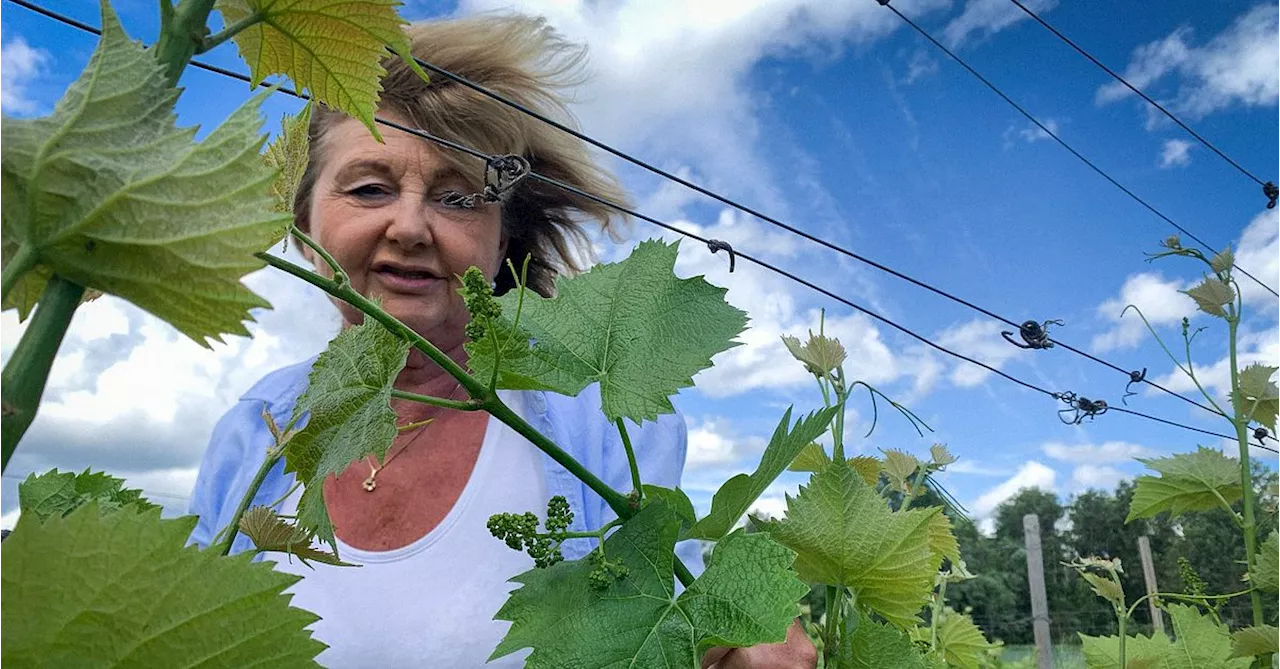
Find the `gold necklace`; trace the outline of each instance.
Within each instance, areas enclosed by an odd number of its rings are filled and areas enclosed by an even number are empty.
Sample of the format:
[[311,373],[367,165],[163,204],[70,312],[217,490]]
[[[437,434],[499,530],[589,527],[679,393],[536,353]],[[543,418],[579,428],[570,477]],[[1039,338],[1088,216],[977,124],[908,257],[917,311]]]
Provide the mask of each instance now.
[[[377,474],[388,466],[394,458],[406,450],[425,433],[427,426],[434,421],[434,418],[423,420],[418,433],[404,446],[399,450],[389,456],[381,467],[376,466],[376,459],[370,461],[366,455],[366,461],[369,465],[371,470],[370,475],[362,482],[362,488],[367,492],[372,492],[377,488],[376,478]],[[460,381],[446,399],[452,399],[453,396],[461,386]]]

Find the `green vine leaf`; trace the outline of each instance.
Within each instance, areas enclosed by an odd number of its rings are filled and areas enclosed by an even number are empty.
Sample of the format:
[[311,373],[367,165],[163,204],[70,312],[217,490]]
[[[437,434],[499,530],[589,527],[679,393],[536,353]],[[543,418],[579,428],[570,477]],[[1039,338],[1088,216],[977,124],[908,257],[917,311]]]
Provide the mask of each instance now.
[[382,88],[381,81],[386,72],[381,63],[389,48],[426,81],[427,77],[413,59],[408,37],[403,28],[406,23],[396,12],[400,0],[218,0],[215,8],[221,12],[227,25],[258,19],[233,37],[241,56],[250,65],[251,86],[256,86],[271,74],[284,74],[322,103],[362,121],[374,136],[380,138],[374,116]]
[[961,669],[981,669],[984,659],[993,645],[987,641],[980,629],[975,625],[970,616],[948,609],[940,617],[937,627],[937,649],[948,667],[957,667]]
[[99,472],[91,472],[87,469],[79,474],[69,472],[61,473],[55,469],[38,476],[32,474],[19,485],[19,501],[22,514],[43,521],[56,516],[65,516],[81,506],[94,502],[102,512],[115,511],[132,504],[137,512],[161,508],[142,497],[142,490],[123,488],[124,480]]
[[308,131],[314,103],[308,102],[298,114],[282,117],[280,134],[267,147],[262,156],[264,163],[270,168],[277,171],[277,177],[272,183],[270,192],[273,199],[272,210],[291,215],[296,193],[306,168],[309,154],[309,138]]
[[1217,274],[1221,274],[1231,269],[1234,264],[1234,255],[1229,245],[1210,259],[1211,270]]
[[[1250,665],[1247,659],[1232,658],[1232,639],[1228,629],[1207,616],[1200,614],[1196,607],[1178,604],[1170,604],[1165,607],[1174,629],[1174,641],[1162,634],[1149,637],[1140,635],[1126,637],[1126,668],[1147,667],[1166,669],[1245,669]],[[1087,666],[1091,669],[1120,669],[1119,652],[1119,636],[1095,637],[1080,634]]]
[[275,175],[257,158],[263,139],[258,108],[266,93],[255,96],[198,144],[194,142],[195,128],[177,129],[173,108],[180,91],[168,85],[155,56],[125,34],[109,5],[103,2],[103,34],[89,64],[48,117],[4,120],[0,153],[3,265],[35,263],[11,291],[3,306],[17,308],[22,319],[31,311],[52,272],[73,282],[119,296],[156,315],[204,347],[224,334],[249,335],[242,322],[251,319],[249,309],[270,305],[239,282],[243,276],[265,265],[252,254],[266,249],[279,239],[282,217],[269,212],[268,185]]
[[839,407],[829,407],[802,417],[791,428],[791,407],[785,412],[762,456],[755,472],[749,475],[739,474],[726,481],[714,495],[709,514],[695,524],[684,538],[694,538],[715,541],[724,536],[753,503],[796,457],[799,452],[825,431]]
[[1139,518],[1150,518],[1164,511],[1176,515],[1191,511],[1201,511],[1222,507],[1223,500],[1229,505],[1242,497],[1238,461],[1228,457],[1218,450],[1198,447],[1197,451],[1168,457],[1138,460],[1160,473],[1159,477],[1145,475],[1137,478],[1127,523]]
[[939,468],[947,466],[955,462],[959,459],[951,453],[945,444],[935,443],[930,448],[931,464]]
[[1231,303],[1235,298],[1235,292],[1229,284],[1215,277],[1206,277],[1199,285],[1182,292],[1193,298],[1201,311],[1217,317],[1226,318],[1227,313],[1223,307]]
[[639,244],[623,262],[598,265],[585,274],[556,280],[556,297],[549,299],[526,293],[518,333],[511,330],[510,314],[516,314],[518,291],[510,291],[500,299],[504,316],[480,340],[467,344],[471,368],[478,378],[490,378],[494,361],[492,336],[502,345],[498,384],[499,388],[548,390],[573,396],[592,383],[601,383],[602,409],[609,421],[624,417],[640,423],[674,411],[668,396],[693,384],[692,375],[712,365],[711,357],[738,344],[732,341],[746,326],[746,314],[724,302],[725,289],[708,284],[702,277],[681,280],[672,273],[679,245],[652,239]]
[[820,378],[824,378],[843,363],[847,355],[846,351],[837,339],[820,335],[816,335],[810,332],[808,341],[802,344],[798,338],[790,335],[783,335],[782,340],[785,346],[794,358],[804,364],[807,371]]
[[901,492],[907,492],[911,486],[910,478],[920,466],[919,460],[913,455],[897,449],[884,450],[884,457],[882,461],[883,471],[887,478],[892,489]]
[[1079,575],[1086,581],[1097,596],[1107,601],[1115,607],[1125,607],[1124,593],[1120,584],[1102,575],[1082,570]]
[[12,535],[4,543],[5,556],[0,573],[6,602],[0,615],[3,642],[0,658],[4,665],[70,667],[87,665],[151,667],[196,666],[314,666],[313,659],[324,647],[306,628],[318,619],[315,615],[289,606],[290,596],[281,593],[299,578],[273,571],[269,564],[253,563],[248,555],[226,557],[185,544],[198,519],[192,516],[171,520],[161,520],[158,509],[140,513],[103,513],[96,503],[88,503],[64,517],[55,516],[42,523],[33,515],[23,515]]
[[337,555],[312,547],[310,534],[300,528],[287,522],[272,509],[262,506],[255,506],[245,512],[240,521],[239,530],[250,538],[259,551],[281,552],[298,557],[303,564],[309,566],[309,560],[336,566],[354,566],[340,560]]
[[294,472],[305,487],[298,505],[298,527],[336,547],[333,529],[323,499],[323,482],[328,476],[340,474],[352,463],[371,454],[381,461],[397,435],[396,416],[389,403],[393,383],[406,362],[409,344],[376,322],[369,319],[363,324],[347,328],[330,342],[328,349],[318,357],[308,378],[310,384],[295,406],[294,419],[309,412],[308,423],[288,440],[284,452],[286,472]]
[[786,519],[766,524],[767,531],[781,543],[797,552],[796,570],[806,582],[848,586],[854,592],[857,602],[899,626],[910,626],[921,607],[929,600],[943,552],[952,550],[942,538],[937,519],[941,508],[916,509],[894,512],[889,509],[885,500],[850,467],[842,463],[833,463],[824,470],[813,476],[795,498],[788,496]]
[[788,471],[801,472],[817,472],[822,470],[830,463],[831,459],[820,444],[814,442],[803,447],[788,467]]
[[1232,658],[1243,658],[1261,655],[1274,655],[1280,652],[1280,629],[1273,625],[1263,625],[1259,626],[1251,626],[1237,630],[1231,634],[1232,642]]
[[1252,586],[1262,591],[1274,593],[1280,590],[1280,540],[1280,533],[1273,531],[1261,544],[1255,557],[1255,569],[1250,574],[1250,582]]
[[790,568],[795,555],[763,534],[732,533],[719,542],[707,570],[677,598],[673,590],[673,554],[679,520],[665,504],[655,501],[644,508],[605,541],[605,554],[627,566],[627,576],[598,591],[589,585],[588,573],[594,568],[588,560],[562,562],[547,568],[528,571],[512,579],[520,584],[494,618],[513,622],[510,629],[489,660],[529,647],[533,649],[524,665],[530,669],[576,667],[696,667],[703,652],[713,646],[740,647],[782,641],[797,612],[796,602],[808,589]]
[[1280,368],[1256,363],[1247,366],[1239,372],[1239,386],[1244,406],[1236,408],[1238,412],[1243,413],[1252,409],[1249,419],[1269,428],[1274,433],[1276,429],[1277,412],[1280,407],[1280,391],[1271,378]]
[[677,515],[681,522],[681,531],[697,522],[696,513],[691,501],[683,490],[679,488],[668,488],[647,484],[642,484],[646,504],[661,500]]
[[[927,669],[924,660],[908,633],[889,625],[872,620],[866,616],[861,616],[851,634],[842,638],[835,666],[841,669],[882,669],[890,667],[897,669]],[[848,615],[858,616],[855,610]]]

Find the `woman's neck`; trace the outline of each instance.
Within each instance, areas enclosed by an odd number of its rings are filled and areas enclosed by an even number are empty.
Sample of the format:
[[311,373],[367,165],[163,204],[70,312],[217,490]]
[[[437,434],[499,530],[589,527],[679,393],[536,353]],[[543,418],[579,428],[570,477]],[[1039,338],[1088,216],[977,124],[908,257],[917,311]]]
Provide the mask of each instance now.
[[[404,367],[394,383],[395,389],[417,394],[459,400],[467,399],[466,393],[455,378],[417,349],[411,349]],[[438,409],[421,403],[419,402],[392,402],[401,419],[419,420],[438,413]],[[444,351],[447,356],[465,368],[469,359],[463,345],[460,341],[455,347]]]

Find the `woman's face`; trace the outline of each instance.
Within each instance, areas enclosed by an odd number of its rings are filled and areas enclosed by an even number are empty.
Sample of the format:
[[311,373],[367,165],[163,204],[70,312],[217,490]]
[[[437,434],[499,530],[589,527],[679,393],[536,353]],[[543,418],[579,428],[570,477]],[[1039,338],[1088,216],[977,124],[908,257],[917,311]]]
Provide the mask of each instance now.
[[[506,249],[498,204],[480,204],[473,210],[441,204],[440,197],[451,191],[469,195],[474,189],[442,160],[434,144],[388,126],[381,129],[385,144],[379,144],[359,122],[347,118],[329,129],[324,138],[323,159],[310,207],[310,235],[328,251],[348,275],[353,288],[365,296],[380,300],[383,309],[444,350],[460,344],[469,315],[458,292],[458,277],[474,264],[492,280]],[[335,300],[347,324],[362,322],[362,313],[343,302]],[[321,259],[309,256],[326,277],[333,273]],[[381,114],[405,125],[413,124],[396,114]]]

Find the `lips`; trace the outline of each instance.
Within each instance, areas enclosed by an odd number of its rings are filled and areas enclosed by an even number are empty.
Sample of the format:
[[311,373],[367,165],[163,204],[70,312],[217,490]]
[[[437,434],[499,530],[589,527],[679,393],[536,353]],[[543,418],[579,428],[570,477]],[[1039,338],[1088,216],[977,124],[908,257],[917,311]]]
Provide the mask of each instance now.
[[426,267],[387,262],[382,262],[374,265],[373,272],[385,286],[395,291],[412,293],[423,292],[443,280],[437,273]]

